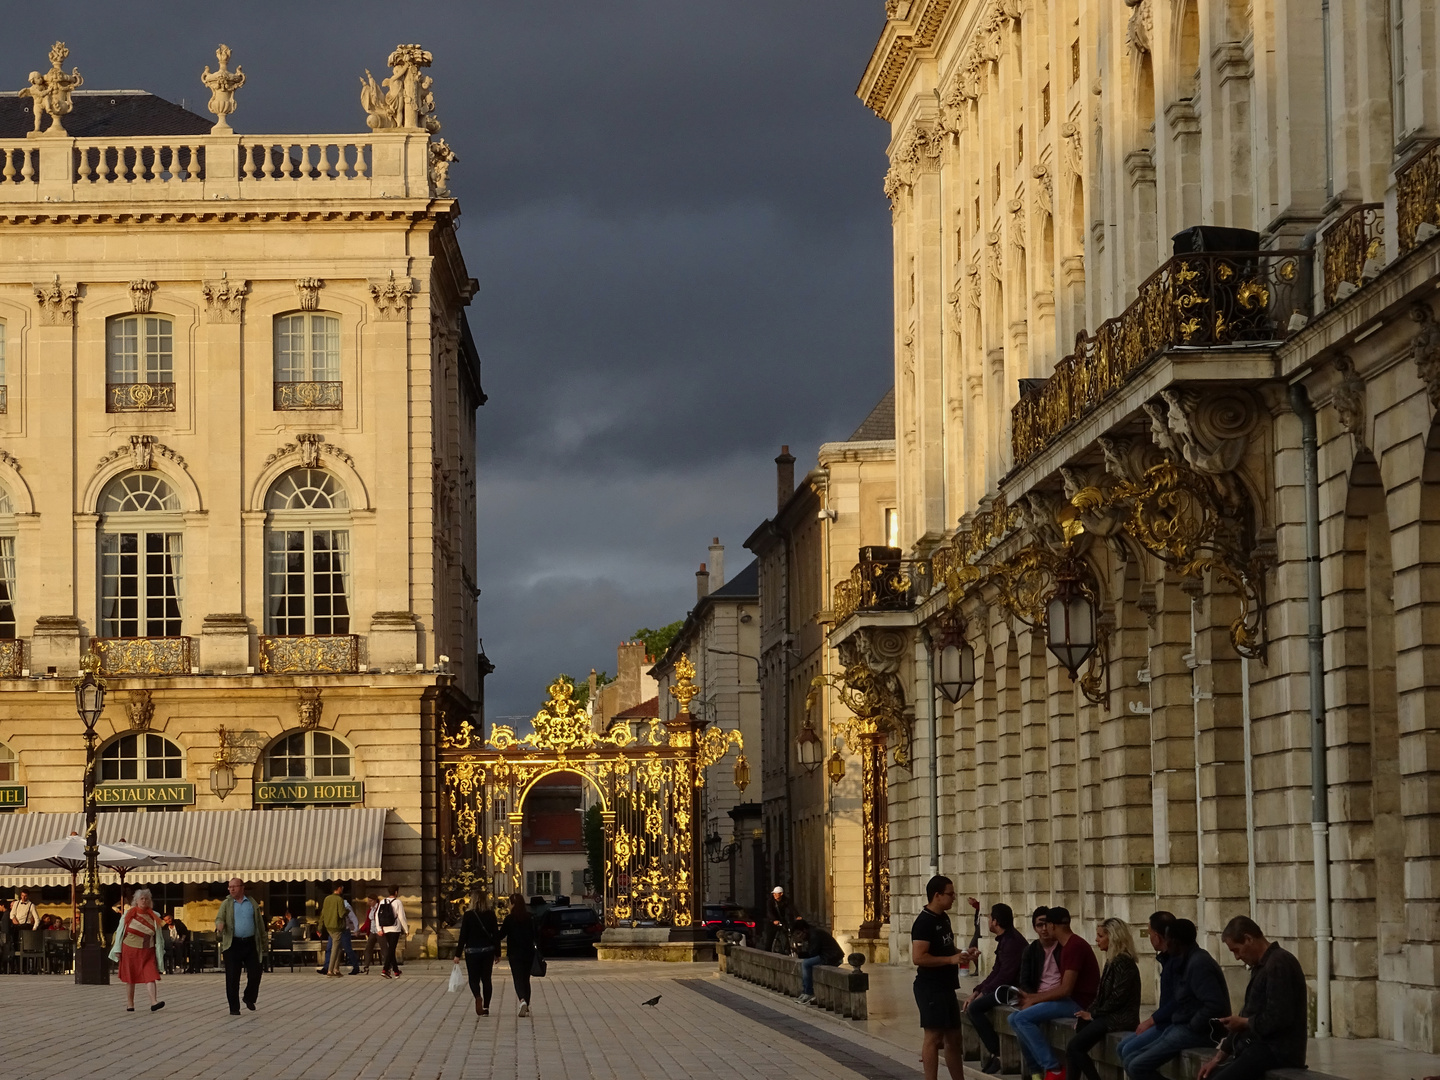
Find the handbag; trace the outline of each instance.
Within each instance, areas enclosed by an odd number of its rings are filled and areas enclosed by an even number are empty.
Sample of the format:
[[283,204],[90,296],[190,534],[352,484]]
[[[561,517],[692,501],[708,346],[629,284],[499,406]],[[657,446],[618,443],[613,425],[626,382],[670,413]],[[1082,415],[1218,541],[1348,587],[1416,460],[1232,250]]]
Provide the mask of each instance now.
[[545,977],[547,972],[547,962],[537,949],[532,955],[531,973],[532,977]]
[[454,993],[466,986],[467,982],[466,975],[459,964],[452,964],[452,968],[447,987],[447,992]]

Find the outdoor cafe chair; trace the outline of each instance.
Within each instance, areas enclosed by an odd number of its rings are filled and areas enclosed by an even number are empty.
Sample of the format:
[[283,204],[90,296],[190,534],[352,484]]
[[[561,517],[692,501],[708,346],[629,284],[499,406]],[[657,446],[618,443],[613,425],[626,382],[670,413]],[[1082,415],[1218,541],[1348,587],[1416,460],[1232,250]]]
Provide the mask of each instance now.
[[45,969],[51,973],[63,973],[70,970],[73,953],[73,945],[69,930],[42,930],[43,937],[43,949],[45,956]]
[[288,964],[292,973],[295,969],[295,952],[293,939],[291,934],[282,930],[271,933],[268,961],[268,970],[274,971],[276,964]]
[[44,940],[42,932],[36,929],[22,928],[20,934],[19,965],[21,973],[37,973],[41,971],[45,956]]

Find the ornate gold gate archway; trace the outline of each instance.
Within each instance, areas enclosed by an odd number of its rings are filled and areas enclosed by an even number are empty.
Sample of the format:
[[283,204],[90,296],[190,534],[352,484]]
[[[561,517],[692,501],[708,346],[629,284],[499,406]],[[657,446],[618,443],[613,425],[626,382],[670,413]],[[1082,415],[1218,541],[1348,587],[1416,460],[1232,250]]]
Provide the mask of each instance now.
[[573,702],[573,686],[561,679],[550,685],[548,704],[534,717],[532,734],[517,737],[512,728],[499,725],[484,739],[467,723],[442,737],[442,764],[449,824],[445,855],[448,865],[469,864],[469,880],[485,884],[497,898],[522,889],[521,836],[524,797],[541,778],[560,772],[577,773],[598,792],[605,837],[604,920],[609,927],[643,920],[684,933],[699,927],[703,898],[700,801],[706,770],[734,747],[744,756],[740,732],[710,726],[690,714],[689,703],[697,693],[693,664],[683,655],[676,664],[677,684],[670,690],[680,706],[675,719],[596,732],[587,713]]

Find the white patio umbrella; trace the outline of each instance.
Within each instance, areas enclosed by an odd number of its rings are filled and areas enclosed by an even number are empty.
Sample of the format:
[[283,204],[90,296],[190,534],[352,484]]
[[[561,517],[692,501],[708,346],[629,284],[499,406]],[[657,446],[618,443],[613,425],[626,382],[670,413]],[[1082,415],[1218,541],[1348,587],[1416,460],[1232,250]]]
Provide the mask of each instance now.
[[138,866],[165,865],[187,863],[218,865],[215,861],[186,854],[151,848],[121,838],[107,846],[118,852],[122,852],[130,856],[128,863],[122,866],[100,860],[105,865],[115,871],[120,879],[122,902],[124,895],[124,878],[126,873]]
[[[85,839],[73,830],[68,836],[29,847],[0,854],[0,865],[21,868],[39,868],[58,867],[72,874],[72,934],[77,916],[76,885],[78,874],[86,867]],[[159,862],[134,847],[100,843],[98,847],[98,863],[114,871],[121,876],[123,896],[123,875],[138,866],[153,864]]]

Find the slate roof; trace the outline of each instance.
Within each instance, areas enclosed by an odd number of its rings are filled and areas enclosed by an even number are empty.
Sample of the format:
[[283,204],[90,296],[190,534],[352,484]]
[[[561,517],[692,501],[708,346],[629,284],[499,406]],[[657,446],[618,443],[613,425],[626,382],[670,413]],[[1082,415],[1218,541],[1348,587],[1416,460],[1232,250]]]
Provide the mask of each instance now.
[[[215,122],[213,117],[199,115],[174,103],[144,91],[132,90],[79,90],[73,94],[73,110],[64,120],[65,129],[70,135],[81,138],[119,138],[145,136],[198,135],[208,134]],[[9,92],[0,94],[0,139],[22,139],[34,128],[30,98]],[[47,131],[51,122],[47,118],[44,125]]]
[[891,440],[895,439],[896,433],[894,390],[893,385],[880,400],[847,441],[853,442]]
[[754,598],[758,597],[758,559],[754,559],[733,578],[707,595],[714,597],[727,597]]

